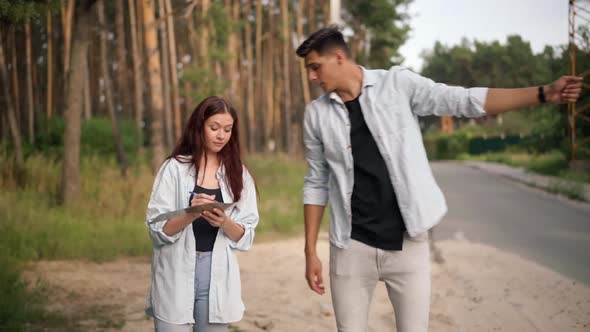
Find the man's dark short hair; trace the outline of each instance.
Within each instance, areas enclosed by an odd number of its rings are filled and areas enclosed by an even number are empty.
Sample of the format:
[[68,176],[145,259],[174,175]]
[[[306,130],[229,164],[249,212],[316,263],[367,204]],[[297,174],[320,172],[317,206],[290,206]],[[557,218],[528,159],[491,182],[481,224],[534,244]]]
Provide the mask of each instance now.
[[315,51],[322,56],[326,51],[330,51],[334,49],[341,49],[345,52],[346,56],[349,56],[349,49],[347,44],[344,39],[343,35],[339,30],[337,26],[330,26],[318,30],[312,34],[297,48],[296,53],[299,57],[303,58],[312,51]]

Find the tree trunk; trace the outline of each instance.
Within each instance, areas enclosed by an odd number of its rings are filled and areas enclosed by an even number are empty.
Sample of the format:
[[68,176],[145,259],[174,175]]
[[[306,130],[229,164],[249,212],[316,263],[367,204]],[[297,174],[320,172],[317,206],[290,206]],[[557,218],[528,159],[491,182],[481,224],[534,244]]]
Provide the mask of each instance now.
[[229,81],[229,93],[228,93],[230,102],[236,107],[238,102],[237,97],[237,93],[239,81],[239,73],[238,69],[239,65],[238,61],[239,57],[238,40],[238,31],[236,27],[236,23],[239,19],[239,1],[226,0],[225,3],[228,16],[232,22],[231,26],[232,28],[229,34],[226,49],[228,55],[226,67],[226,76]]
[[52,14],[50,9],[48,7],[47,12],[47,69],[47,82],[46,105],[46,115],[49,120],[52,117],[53,109],[53,47],[52,24]]
[[90,91],[90,72],[88,66],[88,61],[86,61],[86,64],[83,69],[84,71],[84,92],[83,90],[84,98],[84,119],[87,120],[91,119],[92,115],[92,105],[91,100],[92,102]]
[[[290,76],[290,59],[292,55],[290,51],[290,27],[288,3],[287,0],[281,0],[282,32],[282,42],[283,62],[282,67],[283,71],[284,91],[283,89],[284,97],[284,121],[285,134],[291,131],[292,115]],[[293,153],[294,142],[285,135],[286,144],[284,145],[289,153]]]
[[[304,99],[305,105],[311,102],[310,95],[310,91],[306,71],[304,59],[299,58],[299,69],[301,76],[301,80]],[[297,7],[297,35],[299,43],[303,42],[303,14],[304,0],[299,0]]]
[[63,39],[63,52],[62,63],[63,67],[61,76],[62,78],[60,84],[62,86],[62,90],[58,92],[59,104],[64,111],[67,107],[65,97],[66,94],[67,80],[69,76],[68,71],[69,73],[71,54],[71,43],[72,23],[76,0],[60,0],[61,14],[61,20]]
[[134,75],[134,100],[135,120],[138,139],[138,149],[140,153],[143,149],[143,114],[144,110],[143,89],[143,78],[142,57],[138,45],[138,36],[137,29],[139,29],[136,19],[135,0],[128,0],[131,40],[133,69]]
[[[237,35],[236,42],[236,58],[237,70],[239,74],[236,92],[237,108],[243,115],[246,111],[246,106],[244,89],[247,81],[247,77],[244,58],[245,58],[243,49],[242,30],[240,29]],[[245,150],[247,150],[247,116],[243,116],[240,122],[240,140]],[[233,11],[232,15],[234,22],[241,22],[242,5],[240,0],[235,0],[233,4]]]
[[202,68],[210,69],[208,52],[209,46],[209,27],[207,15],[209,11],[210,4],[210,0],[201,0],[201,14],[199,24],[201,34],[199,42],[200,56],[200,61]]
[[308,9],[308,35],[309,35],[316,31],[316,16],[315,18],[316,11],[315,4],[315,0],[309,0]]
[[158,0],[159,14],[160,12],[158,26],[162,43],[161,61],[164,100],[164,113],[165,135],[166,145],[169,149],[174,143],[173,135],[172,108],[170,98],[170,72],[168,48],[168,37],[166,24],[166,20],[162,20],[165,16],[165,8],[163,0]]
[[263,141],[264,133],[262,129],[264,126],[263,99],[263,77],[262,44],[262,35],[263,19],[264,19],[262,7],[262,1],[256,0],[256,15],[255,19],[256,23],[255,46],[255,56],[256,72],[255,77],[256,87],[255,91],[256,97],[255,96],[256,128],[257,128],[255,133],[257,150],[261,150],[264,151]]
[[[290,131],[291,133],[291,139],[293,146],[293,152],[297,154],[301,154],[302,140],[302,133],[301,128],[303,107],[297,106],[295,110],[296,117],[295,121],[292,121],[293,127]],[[307,78],[307,72],[305,66],[304,59],[299,58],[299,68],[300,78],[304,100],[304,105],[308,105],[311,101],[309,84]],[[304,0],[299,1],[297,7],[297,35],[299,42],[303,42],[303,18]]]
[[274,87],[274,95],[273,118],[273,150],[277,153],[284,151],[282,144],[283,140],[282,135],[282,126],[281,101],[281,94],[283,90],[284,86],[284,82],[280,79],[281,65],[280,61],[281,55],[280,48],[275,51],[275,56],[276,58],[274,62],[276,75],[277,75],[277,83]]
[[[182,77],[181,76],[182,86],[183,92],[182,93],[184,104],[184,114],[181,118],[188,118],[189,114],[191,114],[193,105],[191,94],[191,85],[189,80],[184,77],[186,69],[187,64],[183,61],[183,68],[181,73]],[[181,60],[185,56],[190,54],[190,52],[185,45],[189,43],[183,43],[182,42],[178,45],[179,49],[179,53]],[[189,42],[190,42],[190,38],[187,38]]]
[[[143,10],[143,0],[135,0],[135,10],[137,22],[136,27],[137,41],[137,45],[140,55],[141,55],[141,59],[140,63],[147,65],[145,61],[144,52],[145,54],[144,28],[143,21],[144,23]],[[145,95],[147,90],[145,87],[143,90]],[[144,75],[146,75],[146,71],[144,69]],[[145,108],[145,101],[144,103],[144,110]]]
[[5,112],[0,113],[0,141],[4,142],[8,142],[11,141],[11,136],[9,122],[8,113],[7,111]]
[[364,51],[364,47],[365,49],[364,43],[366,36],[366,31],[364,27],[359,23],[361,22],[352,23],[352,29],[356,32],[354,36],[352,36],[349,42],[349,46],[352,60],[353,59],[359,63],[364,63],[362,58]]
[[341,0],[330,0],[329,2],[330,24],[340,24],[341,20],[340,16],[341,8]]
[[[100,52],[100,36],[96,30],[91,35],[91,39],[86,57],[86,73],[88,77],[89,90],[84,92],[88,94],[88,99],[85,99],[85,108],[87,103],[91,104],[91,108],[96,114],[100,114],[102,105],[100,100],[102,92],[102,86],[100,85],[101,69],[100,57],[95,55]],[[94,113],[90,115],[94,116]]]
[[143,7],[144,39],[146,54],[147,58],[148,78],[150,90],[150,106],[149,104],[151,119],[151,134],[150,141],[152,149],[152,169],[155,173],[159,168],[165,157],[163,142],[163,131],[162,120],[163,104],[162,87],[159,51],[157,33],[157,26],[155,20],[155,7],[154,0],[143,0],[142,7]]
[[20,131],[16,117],[15,108],[14,110],[11,95],[9,89],[10,84],[6,66],[2,42],[2,38],[0,36],[0,76],[3,89],[2,93],[4,94],[6,103],[7,116],[9,124],[11,134],[14,146],[17,165],[21,166],[24,161]]
[[117,62],[117,77],[116,77],[118,89],[118,103],[121,105],[124,112],[130,112],[128,93],[129,90],[128,85],[128,72],[126,60],[125,22],[125,11],[124,0],[115,0],[115,17]]
[[331,14],[330,6],[330,2],[331,1],[325,0],[323,6],[323,11],[324,27],[326,27],[330,25],[331,23],[331,19],[330,12]]
[[[199,56],[199,37],[195,29],[194,14],[193,10],[197,3],[198,2],[194,2],[190,6],[185,15],[186,23],[189,32],[188,36],[189,42],[189,50],[185,50],[187,53],[190,52],[190,63],[184,63],[184,72],[185,76],[183,80],[183,87],[185,98],[185,107],[187,112],[187,116],[192,113],[193,109],[193,104],[194,102],[191,93],[193,90],[193,85],[186,77],[186,70],[188,66],[196,67],[198,63]],[[182,47],[182,44],[179,45]]]
[[247,65],[247,81],[246,85],[247,97],[246,112],[247,116],[248,128],[247,132],[248,134],[248,150],[251,154],[256,151],[255,140],[255,135],[257,131],[256,118],[254,112],[254,91],[253,62],[252,42],[251,25],[248,18],[251,10],[251,0],[246,0],[244,3],[245,36],[245,42]]
[[[309,6],[308,29],[308,36],[315,32],[317,29],[318,23],[316,15],[316,5],[315,0],[309,0]],[[316,84],[310,86],[310,98],[313,99],[318,96],[319,96],[323,93],[320,86]],[[329,1],[325,1],[324,4],[324,9],[323,7],[324,12],[329,14]],[[322,25],[322,23],[319,24]]]
[[[183,90],[185,105],[185,109],[188,117],[192,112],[194,107],[194,103],[192,93],[193,89],[193,85],[186,76],[187,69],[190,67],[197,67],[199,56],[199,37],[195,29],[195,22],[193,10],[197,3],[198,2],[194,2],[187,11],[185,15],[186,24],[188,29],[188,49],[184,49],[184,54],[190,54],[190,62],[187,61],[183,61]],[[178,47],[182,47],[184,46],[181,42]]]
[[123,177],[126,177],[127,167],[128,167],[126,158],[122,143],[120,131],[116,113],[112,88],[112,82],[110,77],[108,61],[107,46],[107,28],[104,11],[104,0],[98,0],[97,4],[99,27],[100,25],[100,50],[102,74],[104,85],[104,90],[106,98],[106,102],[109,115],[111,119],[112,128],[116,149],[117,159],[121,169],[121,173]]
[[34,101],[33,108],[33,120],[34,118],[33,127],[33,138],[35,138],[35,133],[38,126],[40,109],[41,109],[41,94],[39,88],[39,78],[38,67],[37,63],[33,57],[31,61],[32,79],[32,91]]
[[[217,58],[215,59],[214,70],[214,74],[216,78],[221,78],[223,74],[220,60]],[[210,32],[214,37],[216,34],[216,27],[213,22],[210,22]],[[216,41],[212,40],[212,43]]]
[[192,89],[191,84],[187,79],[183,80],[183,90],[185,106],[186,117],[187,117],[192,113],[193,109],[193,102],[191,94]]
[[[276,83],[274,87],[274,91],[273,122],[273,131],[274,151],[278,153],[284,151],[282,144],[283,140],[281,135],[282,133],[282,123],[281,100],[282,102],[281,94],[284,89],[284,79],[281,79],[282,74],[281,69],[281,58],[282,52],[280,47],[276,47],[276,50],[274,47],[273,50],[275,59],[274,62],[274,70],[276,77]],[[277,38],[278,46],[280,46],[280,38]],[[280,32],[277,28],[277,33],[280,37]]]
[[63,0],[61,0],[62,26],[64,37],[64,74],[67,75],[70,67],[71,51],[70,53],[71,45],[71,39],[72,23],[73,15],[75,4],[75,0],[67,0],[67,8],[65,5]]
[[199,43],[199,37],[195,29],[194,16],[193,11],[189,10],[185,15],[186,22],[189,33],[189,38],[190,42],[189,42],[191,54],[191,58],[193,65],[196,65],[198,57],[200,56],[199,49],[200,44]]
[[165,13],[167,20],[168,43],[170,59],[170,73],[172,92],[172,107],[174,119],[174,131],[176,141],[180,138],[182,131],[181,113],[180,110],[179,85],[177,71],[177,58],[175,34],[173,17],[172,16],[172,8],[170,0],[165,0]]
[[16,45],[16,41],[15,28],[13,27],[11,28],[12,44],[12,78],[14,98],[14,109],[17,126],[20,129],[21,120],[20,97],[19,89],[18,70],[18,60],[17,62],[18,54],[18,50]]
[[26,77],[27,109],[28,136],[29,142],[30,144],[34,144],[34,106],[33,85],[32,60],[31,41],[30,22],[27,18],[25,25],[25,32],[26,54],[25,60],[26,62]]
[[266,51],[265,61],[266,67],[266,85],[265,89],[266,99],[266,111],[264,128],[265,134],[264,143],[268,152],[273,152],[275,146],[271,141],[273,133],[274,98],[274,33],[275,29],[274,24],[274,16],[272,2],[269,2],[268,9],[269,23]]
[[91,16],[91,12],[94,1],[84,1],[76,7],[76,22],[72,25],[76,25],[72,43],[72,61],[71,66],[75,69],[68,72],[66,92],[66,107],[64,117],[65,122],[64,145],[63,168],[62,176],[61,199],[63,204],[70,204],[76,200],[79,195],[80,185],[80,150],[81,128],[81,116],[83,104],[83,86],[84,72],[82,68],[86,65],[89,40],[89,27]]
[[[214,69],[214,73],[216,78],[221,78],[223,74],[222,67],[220,60],[217,57],[215,60]],[[211,28],[211,32],[214,36],[216,34],[216,30],[214,25],[212,24]]]

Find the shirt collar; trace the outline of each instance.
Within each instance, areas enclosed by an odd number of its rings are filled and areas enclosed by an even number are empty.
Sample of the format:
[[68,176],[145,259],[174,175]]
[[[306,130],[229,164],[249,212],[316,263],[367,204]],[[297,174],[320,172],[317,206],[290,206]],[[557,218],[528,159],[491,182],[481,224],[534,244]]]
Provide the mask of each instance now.
[[375,84],[376,76],[375,71],[371,70],[368,70],[362,66],[358,66],[362,69],[363,73],[363,87],[367,87],[372,86]]
[[[363,73],[363,80],[362,84],[363,88],[369,87],[374,85],[376,77],[373,71],[368,70],[364,67],[359,65]],[[345,104],[336,92],[332,91],[328,95],[330,99],[342,104]]]

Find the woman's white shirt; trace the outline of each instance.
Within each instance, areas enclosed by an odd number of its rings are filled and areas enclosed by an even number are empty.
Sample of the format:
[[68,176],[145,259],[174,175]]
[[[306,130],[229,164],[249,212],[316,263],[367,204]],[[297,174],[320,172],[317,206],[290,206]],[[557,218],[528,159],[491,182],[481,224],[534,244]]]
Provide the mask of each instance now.
[[[196,245],[191,223],[178,233],[171,236],[164,234],[163,228],[167,221],[151,223],[159,214],[188,207],[190,194],[195,184],[195,167],[189,163],[182,163],[172,157],[162,165],[156,177],[146,212],[146,222],[153,245],[151,285],[148,293],[146,313],[164,321],[177,324],[194,323],[193,313]],[[224,234],[223,229],[219,229],[212,252],[211,279],[209,297],[209,323],[228,323],[241,320],[245,308],[241,298],[241,286],[238,262],[233,250],[247,251],[251,248],[259,218],[257,206],[257,195],[253,179],[244,166],[243,171],[243,187],[240,200],[224,211],[234,222],[243,227],[245,232],[239,241],[234,241]],[[216,173],[225,203],[234,203],[231,189],[225,175],[225,169],[222,164]]]

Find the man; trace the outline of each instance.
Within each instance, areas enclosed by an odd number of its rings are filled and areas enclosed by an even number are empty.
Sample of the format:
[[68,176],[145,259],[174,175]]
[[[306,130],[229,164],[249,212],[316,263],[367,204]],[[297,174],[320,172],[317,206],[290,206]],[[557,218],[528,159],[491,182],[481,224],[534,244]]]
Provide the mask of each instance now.
[[304,120],[304,140],[308,170],[304,183],[304,194],[306,277],[310,288],[319,294],[324,294],[322,266],[316,252],[318,232],[325,206],[329,201],[331,206],[330,239],[330,283],[338,331],[366,331],[369,306],[376,283],[380,280],[385,282],[395,313],[397,332],[427,331],[430,300],[430,256],[426,232],[439,222],[447,211],[445,200],[431,173],[416,116],[443,115],[474,117],[500,113],[545,102],[557,103],[576,102],[581,90],[581,77],[565,76],[546,86],[514,89],[462,88],[437,84],[402,67],[395,66],[388,70],[367,70],[354,63],[341,33],[335,28],[323,28],[313,34],[298,47],[296,54],[304,59],[310,81],[319,84],[326,94],[307,105]]

